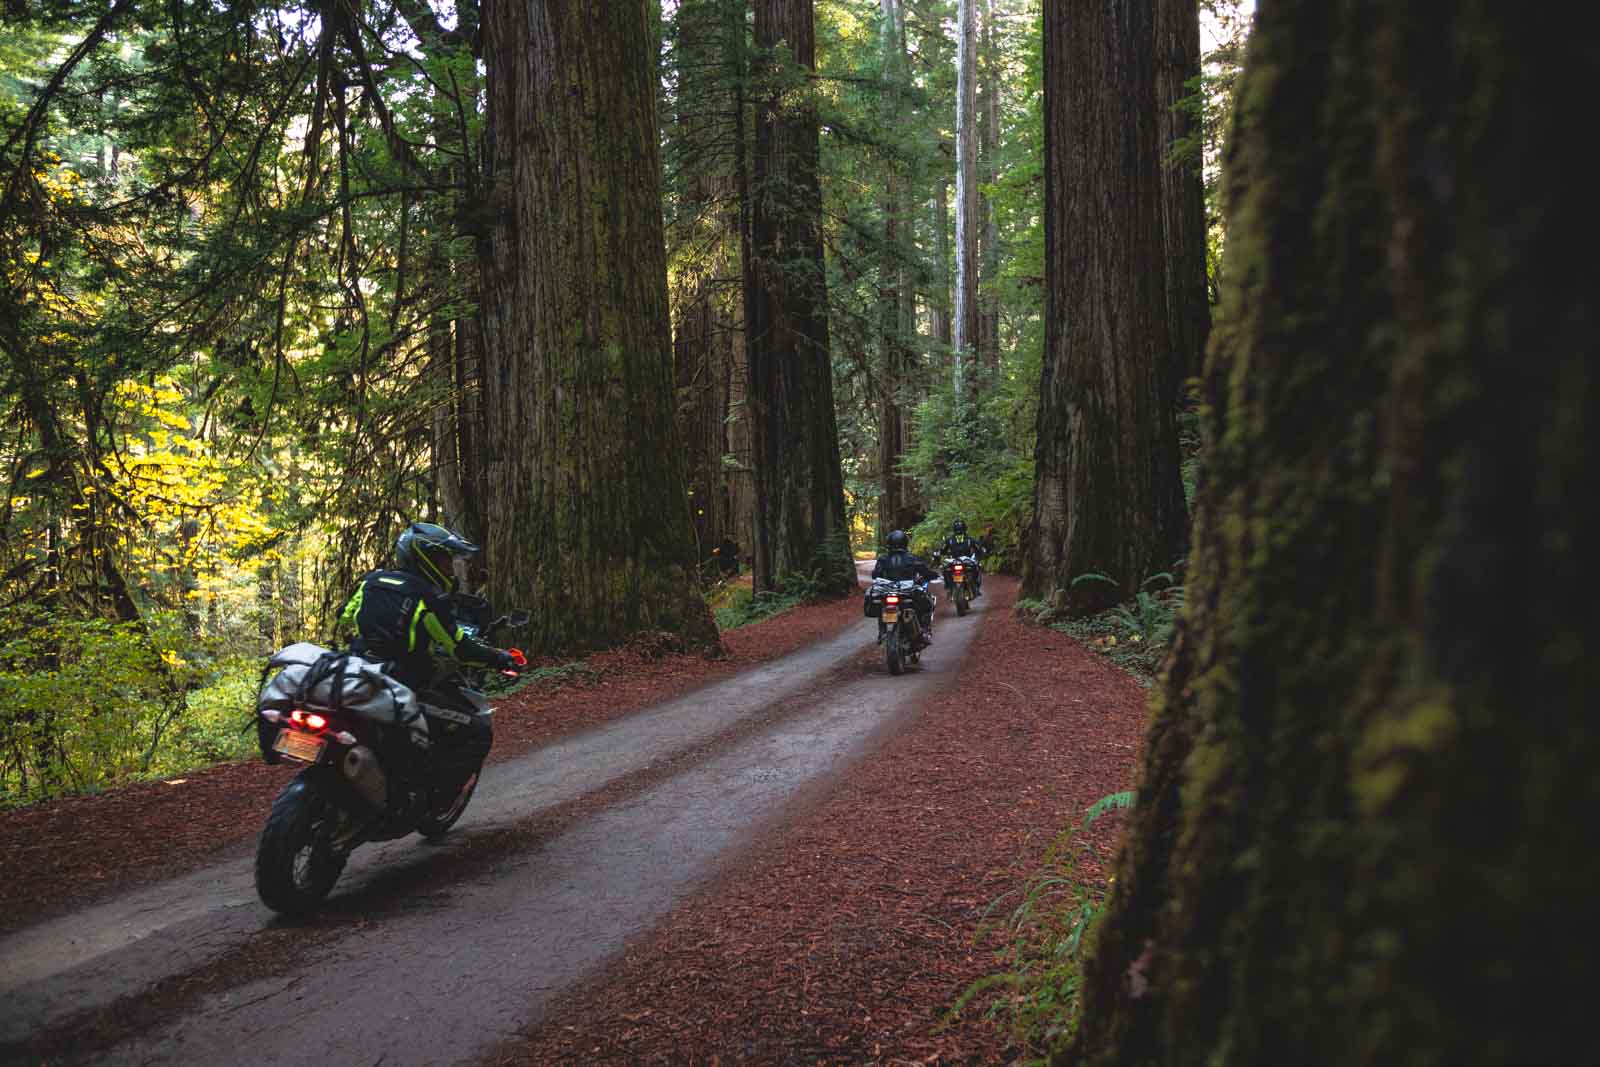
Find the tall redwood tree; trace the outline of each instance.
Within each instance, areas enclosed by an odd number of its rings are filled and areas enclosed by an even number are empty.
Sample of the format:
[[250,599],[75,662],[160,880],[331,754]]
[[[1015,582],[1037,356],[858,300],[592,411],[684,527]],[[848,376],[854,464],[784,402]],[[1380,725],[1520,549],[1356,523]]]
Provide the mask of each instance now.
[[834,403],[822,242],[818,120],[807,82],[815,67],[813,12],[811,0],[757,0],[755,7],[755,148],[751,186],[750,261],[746,282],[748,377],[756,498],[753,578],[757,588],[772,588],[784,573],[817,575],[824,587],[843,591],[857,582],[848,546],[842,475]]
[[1137,806],[1084,979],[1080,1030],[1062,1065],[1406,1064],[1410,1067],[1507,1067],[1592,1061],[1600,926],[1600,729],[1594,716],[1600,617],[1591,601],[1598,530],[1591,496],[1600,307],[1588,217],[1594,196],[1581,129],[1597,61],[1557,22],[1505,4],[1416,5],[1330,0],[1263,0],[1251,43],[1228,157],[1229,243],[1222,316],[1206,367],[1206,451],[1185,618],[1154,714]]
[[[1162,187],[1158,134],[1153,5],[1137,0],[1044,5],[1046,337],[1037,428],[1035,516],[1024,572],[1024,591],[1070,611],[1094,610],[1130,596],[1149,575],[1168,570],[1184,550],[1187,531],[1174,410],[1165,398],[1161,368],[1170,348],[1163,268]],[[1074,582],[1085,574],[1112,579]]]
[[488,546],[495,591],[502,601],[530,605],[542,649],[611,644],[641,630],[674,630],[696,644],[716,641],[715,626],[691,579],[693,541],[673,409],[673,382],[661,209],[656,98],[656,25],[648,0],[619,0],[597,5],[565,0],[509,0],[485,5],[483,50],[486,72],[490,198],[481,254]]

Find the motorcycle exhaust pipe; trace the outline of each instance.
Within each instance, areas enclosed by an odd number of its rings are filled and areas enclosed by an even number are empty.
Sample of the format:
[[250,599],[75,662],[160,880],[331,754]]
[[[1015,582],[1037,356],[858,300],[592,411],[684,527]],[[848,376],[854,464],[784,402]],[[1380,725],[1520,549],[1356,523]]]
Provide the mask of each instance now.
[[357,793],[375,810],[382,811],[387,804],[387,783],[386,776],[375,753],[364,745],[356,745],[347,751],[341,763],[342,771]]

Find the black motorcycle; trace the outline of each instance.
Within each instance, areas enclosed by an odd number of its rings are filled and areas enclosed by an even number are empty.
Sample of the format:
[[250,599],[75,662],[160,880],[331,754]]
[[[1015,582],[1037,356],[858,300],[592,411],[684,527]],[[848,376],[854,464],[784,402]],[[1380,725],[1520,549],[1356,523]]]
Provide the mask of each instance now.
[[[288,761],[305,765],[275,800],[258,842],[254,879],[261,901],[276,912],[299,915],[315,907],[333,888],[353,850],[363,843],[395,839],[416,832],[430,839],[441,837],[458,821],[473,796],[492,737],[492,712],[487,693],[507,687],[517,671],[499,672],[441,660],[435,683],[425,692],[413,694],[358,656],[297,644],[275,655],[265,675],[256,721],[263,759],[270,763]],[[526,626],[530,615],[522,610],[490,621],[487,601],[458,595],[452,603],[463,630],[486,641],[502,626]],[[275,665],[282,668],[269,682],[265,678]]]
[[893,676],[901,675],[905,662],[918,663],[921,652],[929,643],[917,606],[919,599],[934,600],[925,580],[895,580],[874,578],[866,596],[866,613],[878,619],[878,643],[884,647],[888,669]]
[[958,616],[964,616],[968,612],[971,601],[976,595],[980,579],[979,562],[973,555],[965,555],[944,561],[942,572],[944,584],[954,603]]

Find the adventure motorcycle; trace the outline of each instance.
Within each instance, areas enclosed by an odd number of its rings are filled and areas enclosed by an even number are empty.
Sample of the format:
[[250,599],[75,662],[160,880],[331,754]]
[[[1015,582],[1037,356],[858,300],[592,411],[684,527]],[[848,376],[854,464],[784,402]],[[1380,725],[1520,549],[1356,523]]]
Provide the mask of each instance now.
[[[268,661],[255,720],[263,759],[270,764],[286,760],[305,765],[275,800],[259,839],[254,874],[259,897],[271,910],[295,915],[312,909],[331,891],[353,850],[362,843],[395,839],[415,831],[430,839],[444,835],[463,814],[475,790],[492,737],[492,711],[485,692],[518,672],[463,666],[453,660],[441,660],[434,685],[416,694],[364,658],[303,643],[280,650]],[[487,640],[499,627],[526,625],[530,615],[522,610],[488,622],[489,606],[481,597],[452,596],[458,623],[473,637]]]
[[944,584],[954,602],[958,616],[964,616],[968,612],[971,601],[977,594],[980,577],[978,560],[972,554],[945,560],[942,573]]
[[925,581],[874,578],[866,596],[865,613],[878,619],[878,643],[884,646],[888,669],[892,675],[900,676],[905,662],[918,663],[921,651],[930,644],[916,606],[921,599],[937,603]]

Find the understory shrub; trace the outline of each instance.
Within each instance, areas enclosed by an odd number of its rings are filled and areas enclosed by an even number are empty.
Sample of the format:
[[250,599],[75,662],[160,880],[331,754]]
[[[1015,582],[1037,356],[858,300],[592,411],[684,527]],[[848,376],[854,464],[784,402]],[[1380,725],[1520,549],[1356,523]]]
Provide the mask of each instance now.
[[987,928],[1002,927],[1008,935],[1002,958],[1004,969],[978,980],[964,990],[950,1010],[955,1016],[979,1002],[986,1004],[985,1015],[1007,1029],[1024,1051],[1023,1065],[1040,1065],[1072,1036],[1078,1021],[1082,949],[1103,907],[1111,884],[1090,884],[1077,869],[1080,856],[1097,856],[1093,844],[1077,836],[1107,813],[1131,807],[1136,795],[1130,791],[1109,794],[1090,806],[1078,827],[1069,827],[1052,846],[1039,873],[1013,892],[989,904]]

